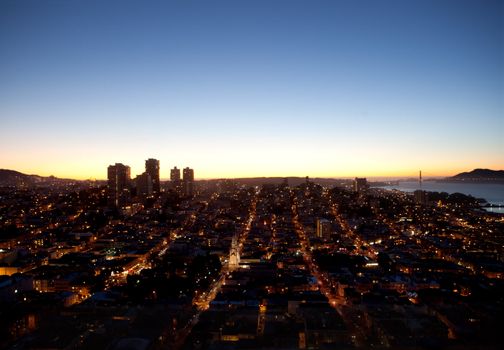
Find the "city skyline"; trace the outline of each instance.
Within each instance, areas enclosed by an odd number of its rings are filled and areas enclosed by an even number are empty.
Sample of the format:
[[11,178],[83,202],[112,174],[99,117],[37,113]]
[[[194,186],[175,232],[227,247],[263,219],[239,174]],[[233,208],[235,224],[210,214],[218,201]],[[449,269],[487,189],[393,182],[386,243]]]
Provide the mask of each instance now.
[[[364,172],[358,173],[351,172],[321,175],[313,174],[308,172],[292,174],[287,174],[281,171],[277,173],[271,174],[266,171],[262,173],[259,171],[243,173],[236,176],[215,176],[211,177],[195,176],[195,180],[241,179],[250,178],[299,178],[340,179],[352,179],[364,177],[374,180],[382,180],[405,179],[418,178],[419,171],[423,170],[413,169],[409,169],[403,172],[386,172],[375,175],[370,175]],[[56,176],[55,172],[39,173],[23,172],[16,169],[2,169],[1,170],[15,171],[27,175],[41,176],[46,177],[55,176],[56,178],[83,181],[107,181],[107,170],[101,170],[103,174],[98,177],[60,176]],[[499,169],[476,168],[472,169],[460,167],[460,171],[445,174],[437,173],[423,172],[423,179],[432,179],[448,177],[475,170],[503,171]],[[167,165],[168,168],[159,165],[159,180],[165,182],[172,181],[174,168],[180,172],[183,168],[177,168],[177,165]],[[119,161],[114,163],[124,165],[130,169],[133,182],[133,176],[139,176],[147,174],[144,169],[140,166],[131,167],[128,161]],[[112,166],[112,163],[107,166]]]
[[175,350],[212,349],[501,349],[503,341],[504,279],[504,0],[1,0],[0,13],[0,349],[171,349]]
[[166,4],[155,1],[145,4],[132,1],[19,2],[5,1],[0,4],[0,42],[4,51],[0,63],[0,149],[0,167],[37,175],[79,179],[107,179],[106,166],[120,162],[130,165],[132,174],[142,174],[147,157],[160,159],[161,179],[168,179],[173,165],[196,169],[198,179],[267,176],[356,177],[414,177],[421,168],[427,176],[448,176],[476,168],[504,169],[502,130],[504,126],[504,3],[489,1],[344,2],[340,1],[257,1],[173,2]]

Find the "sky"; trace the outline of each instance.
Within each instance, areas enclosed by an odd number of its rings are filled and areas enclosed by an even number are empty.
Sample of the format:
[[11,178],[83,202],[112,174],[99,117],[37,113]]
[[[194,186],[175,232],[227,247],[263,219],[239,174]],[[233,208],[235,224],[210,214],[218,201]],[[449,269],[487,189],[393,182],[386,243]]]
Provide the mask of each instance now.
[[145,158],[160,159],[162,178],[168,178],[172,166],[195,168],[195,178],[271,176],[347,177],[356,176],[415,176],[420,168],[426,176],[451,175],[476,168],[504,169],[504,2],[496,0],[349,1],[289,0],[181,1],[111,0],[1,0],[0,5],[0,167],[27,173],[81,179],[105,179],[107,165],[121,162],[131,166],[132,175],[143,173]]

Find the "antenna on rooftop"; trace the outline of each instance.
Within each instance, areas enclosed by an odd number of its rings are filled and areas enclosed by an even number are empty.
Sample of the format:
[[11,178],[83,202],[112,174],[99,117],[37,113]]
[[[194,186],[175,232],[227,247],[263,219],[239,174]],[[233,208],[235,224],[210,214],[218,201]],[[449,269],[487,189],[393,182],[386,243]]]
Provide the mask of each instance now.
[[422,172],[420,169],[419,174],[419,181],[420,189],[422,189]]

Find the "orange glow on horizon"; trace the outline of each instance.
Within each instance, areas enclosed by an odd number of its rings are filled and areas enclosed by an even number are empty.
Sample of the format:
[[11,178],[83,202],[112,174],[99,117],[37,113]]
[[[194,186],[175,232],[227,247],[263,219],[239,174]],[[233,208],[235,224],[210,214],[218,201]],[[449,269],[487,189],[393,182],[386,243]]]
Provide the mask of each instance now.
[[[328,178],[341,179],[358,177],[375,178],[417,178],[419,169],[398,169],[394,170],[386,169],[370,169],[367,171],[363,169],[330,172],[326,171],[288,171],[284,172],[280,171],[266,171],[262,172],[256,169],[244,170],[233,172],[224,172],[210,171],[193,166],[196,180],[204,180],[228,178],[230,179],[237,178],[276,177],[298,177],[303,178],[307,176],[311,178]],[[15,168],[4,166],[2,168],[14,170],[30,175],[49,176],[54,176],[59,178],[81,180],[106,180],[107,177],[106,172],[107,166],[99,169],[90,169],[86,171],[83,169],[75,169],[70,170],[59,167],[51,169],[37,168]],[[502,166],[477,166],[473,167],[452,169],[431,169],[427,168],[421,169],[424,178],[435,177],[446,177],[455,175],[459,173],[472,170],[476,168],[486,168],[494,170],[502,170]],[[169,179],[169,173],[172,166],[168,168],[161,166],[160,178],[164,181]],[[133,178],[141,173],[145,170],[132,167],[131,176]]]
[[264,146],[255,149],[245,148],[203,148],[183,150],[179,153],[167,156],[167,152],[161,150],[127,149],[103,151],[98,147],[94,149],[77,148],[72,150],[63,148],[55,150],[32,149],[26,156],[22,157],[16,152],[4,152],[0,161],[0,168],[16,170],[26,174],[83,180],[93,179],[105,180],[107,176],[107,166],[116,163],[122,163],[131,167],[131,178],[144,172],[146,158],[160,159],[160,178],[169,179],[170,169],[176,166],[181,169],[188,167],[194,169],[196,179],[271,177],[349,178],[358,177],[376,178],[417,177],[420,169],[426,178],[449,176],[479,168],[498,170],[504,169],[504,159],[498,155],[474,155],[446,152],[435,155],[430,152],[416,152],[395,148],[393,153],[371,148],[355,148],[349,151],[332,147],[319,147],[313,146],[302,148],[291,145],[286,148],[272,147],[270,151]]

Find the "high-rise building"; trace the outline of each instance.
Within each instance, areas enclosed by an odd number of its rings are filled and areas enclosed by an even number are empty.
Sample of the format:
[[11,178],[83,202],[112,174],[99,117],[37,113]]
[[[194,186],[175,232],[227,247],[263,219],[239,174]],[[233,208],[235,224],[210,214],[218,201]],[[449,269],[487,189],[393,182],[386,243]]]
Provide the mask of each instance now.
[[427,192],[422,190],[415,190],[414,193],[414,200],[416,204],[425,205],[426,205],[428,201]]
[[123,206],[129,202],[130,198],[130,167],[125,165],[121,163],[117,163],[114,165],[110,165],[108,168],[108,202],[110,206],[119,207]]
[[181,178],[181,170],[179,169],[175,166],[172,170],[171,168],[170,175],[171,189],[177,193],[177,194],[182,195],[183,193],[183,188]]
[[355,193],[356,192],[363,192],[367,191],[368,187],[367,179],[365,178],[357,178],[357,176],[354,180],[353,185]]
[[194,170],[187,167],[183,169],[183,191],[185,196],[191,196],[193,195],[194,177]]
[[159,160],[154,159],[150,158],[145,161],[145,167],[146,171],[150,176],[152,183],[152,189],[153,193],[159,193],[160,191],[160,169]]
[[316,224],[316,234],[318,238],[329,239],[332,231],[332,226],[331,221],[321,218],[323,219],[317,219]]
[[170,172],[170,179],[173,183],[174,182],[180,181],[181,177],[181,174],[180,169],[179,169],[175,166]]
[[145,197],[152,195],[153,191],[153,182],[151,177],[149,173],[145,172],[143,174],[139,175],[135,178],[137,193],[138,196]]

